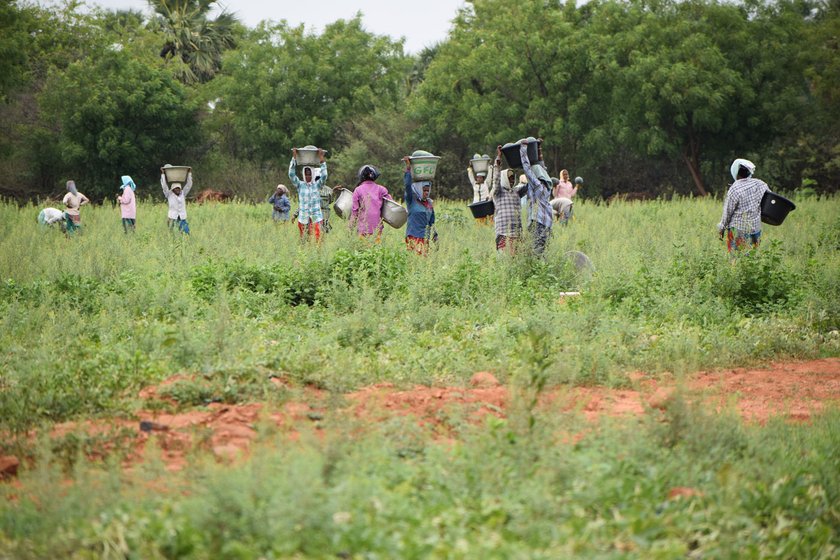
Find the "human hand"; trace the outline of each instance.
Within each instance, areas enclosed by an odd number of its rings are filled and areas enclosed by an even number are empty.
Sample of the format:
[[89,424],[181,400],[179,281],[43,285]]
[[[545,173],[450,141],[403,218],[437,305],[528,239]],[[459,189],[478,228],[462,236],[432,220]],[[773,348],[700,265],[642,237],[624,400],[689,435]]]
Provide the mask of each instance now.
[[293,148],[292,150],[293,154],[293,157],[296,161],[297,157],[297,148]]
[[325,160],[325,154],[324,150],[319,148],[318,150],[318,154],[320,162],[323,163]]
[[406,169],[410,169],[410,156],[405,156],[402,158],[406,165]]

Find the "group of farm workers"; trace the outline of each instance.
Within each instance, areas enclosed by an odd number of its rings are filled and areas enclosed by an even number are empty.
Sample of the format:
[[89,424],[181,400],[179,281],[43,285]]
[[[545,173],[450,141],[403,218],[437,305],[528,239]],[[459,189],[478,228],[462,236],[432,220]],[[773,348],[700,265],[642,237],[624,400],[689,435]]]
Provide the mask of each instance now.
[[[520,144],[520,153],[524,172],[519,184],[514,182],[515,174],[512,169],[501,169],[501,146],[498,146],[495,161],[489,173],[492,187],[488,189],[485,176],[468,171],[477,201],[493,199],[495,206],[494,220],[497,250],[507,250],[512,252],[523,231],[520,198],[528,200],[528,221],[535,254],[543,254],[555,219],[565,224],[572,216],[572,198],[576,194],[582,180],[573,186],[565,169],[561,173],[562,179],[552,179],[546,170],[540,146],[537,162],[530,163],[527,152],[527,141]],[[321,168],[304,167],[302,180],[297,174],[297,150],[293,150],[288,175],[291,183],[298,192],[299,206],[296,216],[301,238],[310,237],[319,242],[323,231],[327,230],[329,205],[332,195],[340,190],[340,186],[331,189],[325,186],[328,174],[323,150],[317,150]],[[422,255],[427,254],[430,242],[437,241],[434,205],[431,196],[432,180],[414,180],[411,173],[410,158],[405,156],[404,201],[408,215],[405,242],[408,249]],[[383,228],[382,209],[385,200],[391,197],[386,187],[375,182],[381,174],[373,165],[365,164],[357,172],[357,185],[352,194],[352,209],[349,221],[360,237],[370,237],[379,242]],[[269,199],[275,221],[288,221],[291,207],[288,188],[280,183]]]
[[[578,177],[572,185],[567,169],[562,170],[559,178],[550,178],[543,160],[541,142],[538,143],[538,162],[530,162],[526,140],[522,140],[519,147],[523,172],[517,183],[514,169],[502,168],[502,147],[498,145],[496,156],[487,176],[467,170],[474,193],[474,202],[493,200],[495,208],[493,217],[496,250],[512,252],[523,234],[521,200],[527,205],[527,220],[534,253],[541,256],[549,239],[554,222],[566,224],[572,216],[573,199],[583,181]],[[765,182],[753,177],[755,166],[751,161],[740,158],[731,163],[730,172],[734,180],[725,197],[722,217],[717,227],[721,239],[726,238],[728,252],[758,247],[761,235],[761,200],[769,188]],[[301,239],[312,238],[317,242],[330,230],[329,207],[333,196],[343,187],[327,188],[328,171],[324,151],[318,150],[320,168],[304,167],[302,180],[297,174],[297,152],[295,148],[289,167],[288,177],[298,193],[299,207],[295,214]],[[408,249],[424,256],[428,251],[430,241],[437,241],[434,205],[431,196],[432,182],[428,180],[416,181],[411,176],[410,157],[405,156],[404,201],[408,215],[405,242]],[[386,199],[392,200],[387,188],[377,183],[380,173],[373,165],[365,164],[357,172],[357,185],[352,194],[351,225],[359,236],[379,241],[383,230],[382,209]],[[70,236],[81,228],[80,207],[90,202],[71,179],[66,184],[67,192],[62,201],[66,209],[45,208],[38,214],[38,222],[47,225],[58,224]],[[169,184],[163,171],[160,180],[163,194],[168,203],[168,226],[189,235],[186,198],[193,185],[193,175],[190,171],[184,184]],[[116,200],[120,208],[124,232],[133,232],[136,227],[136,185],[130,176],[123,175]],[[273,218],[277,221],[288,221],[291,208],[288,188],[280,183],[269,200],[273,207]]]
[[[318,150],[320,168],[304,167],[302,178],[298,177],[297,168],[298,151],[294,149],[288,172],[289,180],[298,193],[298,209],[295,215],[301,239],[311,238],[319,243],[323,233],[330,231],[330,205],[333,195],[341,190],[342,186],[326,187],[328,172],[323,150]],[[351,226],[360,237],[372,239],[377,242],[381,239],[383,227],[382,210],[386,200],[393,200],[386,187],[377,183],[380,173],[376,167],[366,163],[357,172],[357,185],[352,193],[352,209],[349,217]],[[437,239],[433,201],[430,196],[432,181],[414,181],[411,174],[409,157],[405,156],[406,168],[404,179],[404,199],[407,211],[406,244],[409,249],[419,254],[428,253],[429,242]],[[277,221],[288,221],[291,207],[288,188],[280,183],[268,201],[273,205],[273,218]]]
[[[41,210],[38,216],[38,222],[45,225],[58,224],[69,236],[80,230],[81,226],[80,207],[90,202],[87,196],[79,192],[73,180],[69,180],[66,184],[67,193],[62,201],[66,208],[65,212],[49,207]],[[168,224],[171,229],[177,229],[183,233],[190,234],[190,229],[187,221],[186,198],[193,185],[193,178],[191,170],[183,186],[179,183],[174,183],[170,186],[163,171],[160,180],[164,196],[168,202]],[[136,228],[136,216],[137,208],[135,192],[137,187],[131,176],[125,175],[121,177],[120,193],[116,197],[116,201],[120,208],[121,218],[123,228],[126,233],[134,232]],[[169,163],[163,167],[172,167]]]
[[515,171],[509,168],[502,169],[502,147],[498,145],[496,156],[487,176],[481,173],[474,173],[471,165],[467,171],[473,190],[473,203],[493,200],[495,212],[493,216],[479,219],[484,222],[492,220],[495,226],[497,250],[513,252],[523,230],[520,210],[525,207],[527,226],[532,238],[534,253],[543,254],[553,223],[567,224],[573,215],[573,198],[584,181],[577,176],[574,186],[569,180],[569,171],[563,168],[560,178],[550,177],[542,157],[542,140],[538,144],[538,162],[531,162],[527,152],[527,141],[521,141],[519,149],[524,173],[520,175],[517,183]]

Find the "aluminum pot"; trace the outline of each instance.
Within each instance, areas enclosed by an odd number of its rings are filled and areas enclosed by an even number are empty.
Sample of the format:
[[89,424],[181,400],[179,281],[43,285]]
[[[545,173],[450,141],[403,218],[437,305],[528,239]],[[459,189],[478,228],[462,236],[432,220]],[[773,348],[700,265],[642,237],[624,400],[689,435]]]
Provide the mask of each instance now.
[[352,192],[347,189],[342,188],[334,204],[334,212],[340,217],[344,219],[349,219],[351,216],[353,203],[352,196]]
[[[297,157],[296,162],[298,166],[313,166],[318,167],[321,163],[318,154],[318,147],[311,145],[300,148],[297,148]],[[324,152],[326,155],[326,150]]]
[[161,170],[169,184],[175,183],[184,184],[191,169],[189,166],[173,166],[168,164],[160,169]]
[[384,199],[381,211],[381,216],[384,222],[396,229],[400,228],[406,223],[408,215],[407,209],[391,199]]
[[479,175],[488,175],[491,159],[488,155],[480,156],[479,157],[477,153],[476,156],[470,160],[470,164],[473,170],[474,174]]
[[435,175],[438,163],[441,158],[425,151],[417,150],[409,157],[412,181],[433,180]]

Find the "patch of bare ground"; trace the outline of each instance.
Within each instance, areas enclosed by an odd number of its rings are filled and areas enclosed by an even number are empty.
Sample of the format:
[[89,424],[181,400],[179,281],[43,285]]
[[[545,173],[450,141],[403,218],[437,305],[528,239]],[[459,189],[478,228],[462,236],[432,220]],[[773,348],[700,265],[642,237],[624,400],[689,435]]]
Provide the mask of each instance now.
[[[111,430],[131,430],[135,435],[124,449],[126,469],[142,461],[151,439],[168,470],[183,469],[192,453],[209,452],[221,461],[231,461],[248,454],[261,426],[268,426],[295,441],[303,430],[324,431],[343,424],[342,419],[351,418],[360,425],[377,423],[395,417],[407,417],[426,427],[439,427],[454,416],[469,422],[480,422],[489,414],[504,418],[511,404],[510,387],[500,384],[490,372],[478,372],[465,387],[437,387],[419,386],[399,388],[389,384],[377,384],[349,393],[338,399],[326,392],[306,387],[301,398],[276,406],[259,403],[232,405],[217,403],[177,413],[141,409],[136,420],[86,421],[56,425],[51,433],[56,439],[74,431],[99,436]],[[762,423],[777,415],[793,421],[805,422],[831,405],[840,403],[840,357],[808,361],[772,363],[769,367],[754,369],[738,368],[691,374],[680,385],[669,375],[659,375],[656,379],[643,373],[629,374],[632,389],[614,389],[603,387],[556,387],[546,390],[540,399],[541,405],[581,414],[591,422],[603,416],[635,417],[665,406],[678,386],[689,399],[707,403],[713,410],[734,407],[746,422]],[[180,376],[141,391],[140,398],[155,399],[158,389],[171,383]],[[439,432],[448,437],[445,427]]]

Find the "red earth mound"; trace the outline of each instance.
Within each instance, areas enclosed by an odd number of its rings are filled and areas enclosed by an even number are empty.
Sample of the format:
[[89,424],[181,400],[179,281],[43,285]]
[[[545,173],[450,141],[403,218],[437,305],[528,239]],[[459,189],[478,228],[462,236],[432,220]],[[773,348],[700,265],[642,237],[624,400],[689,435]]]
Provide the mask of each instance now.
[[[394,417],[408,417],[448,437],[447,422],[456,417],[461,421],[478,422],[489,414],[504,418],[511,403],[510,389],[488,372],[478,372],[467,387],[439,387],[417,386],[401,389],[387,383],[366,387],[340,397],[312,388],[302,389],[301,398],[274,407],[261,403],[233,405],[215,403],[197,409],[176,413],[140,410],[135,421],[126,420],[68,423],[53,427],[52,437],[60,437],[78,430],[92,436],[119,429],[129,434],[126,468],[143,459],[148,440],[156,440],[163,460],[170,470],[181,470],[191,452],[209,451],[220,460],[230,460],[247,453],[259,430],[267,427],[297,439],[305,429],[320,434],[350,417],[363,424],[372,424]],[[541,406],[553,406],[555,410],[577,411],[591,421],[603,416],[625,417],[642,415],[652,409],[663,408],[676,390],[681,390],[690,400],[707,403],[711,410],[733,407],[745,421],[763,423],[773,416],[782,416],[794,421],[806,421],[832,404],[840,403],[840,357],[802,362],[780,362],[761,369],[740,368],[692,374],[682,384],[667,375],[655,379],[643,373],[630,374],[631,389],[614,389],[602,387],[557,387],[546,390],[540,397]],[[157,389],[185,376],[177,376],[157,386],[144,389],[139,396],[150,401],[157,398]]]

